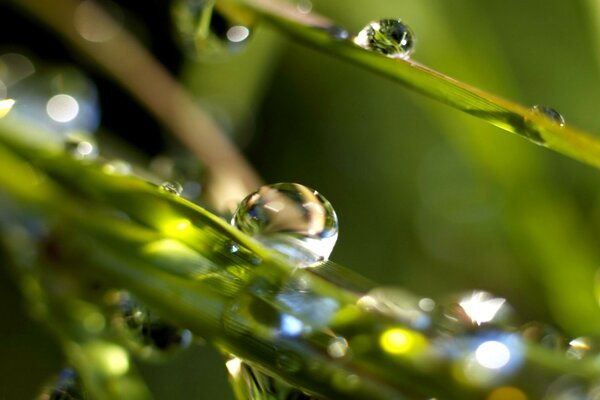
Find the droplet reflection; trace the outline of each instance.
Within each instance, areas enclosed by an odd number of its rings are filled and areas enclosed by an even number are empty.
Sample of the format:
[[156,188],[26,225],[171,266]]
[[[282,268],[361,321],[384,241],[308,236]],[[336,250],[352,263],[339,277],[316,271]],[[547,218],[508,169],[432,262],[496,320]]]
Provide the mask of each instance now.
[[374,51],[385,55],[392,58],[400,58],[404,59],[409,58],[414,51],[415,47],[415,38],[413,32],[405,23],[398,19],[384,19],[372,22],[365,26],[354,39],[354,43],[365,49]]

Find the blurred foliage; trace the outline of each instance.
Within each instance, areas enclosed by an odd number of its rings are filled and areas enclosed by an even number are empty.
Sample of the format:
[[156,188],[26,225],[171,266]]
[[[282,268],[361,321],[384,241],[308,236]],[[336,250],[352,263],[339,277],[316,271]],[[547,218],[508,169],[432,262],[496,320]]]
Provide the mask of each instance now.
[[[182,81],[234,136],[267,182],[299,182],[318,189],[332,202],[341,220],[340,240],[331,258],[377,281],[400,285],[416,293],[442,300],[461,290],[480,288],[508,298],[524,319],[545,319],[573,335],[600,332],[599,320],[580,318],[595,312],[594,281],[600,255],[594,239],[600,232],[600,206],[596,170],[504,133],[482,121],[461,114],[349,64],[284,39],[267,26],[259,25],[246,51],[218,64],[188,60],[176,52],[165,2],[146,2],[122,1],[126,21],[161,61],[182,77]],[[414,59],[457,79],[524,104],[546,104],[558,108],[570,124],[600,133],[596,107],[600,100],[598,30],[585,1],[482,2],[474,0],[443,1],[375,0],[314,0],[314,9],[356,32],[374,18],[399,17],[411,25],[418,38]],[[114,85],[35,22],[13,10],[6,0],[0,10],[6,22],[0,25],[2,47],[22,49],[45,63],[76,63],[97,81],[103,113],[103,127],[142,149],[149,156],[163,152],[169,145],[160,128]],[[27,320],[9,280],[0,278],[3,328],[1,333],[0,398],[29,398],[37,386],[61,366],[60,357],[43,329]],[[158,399],[225,398],[230,396],[221,359],[212,350],[200,348],[160,366],[141,366]]]

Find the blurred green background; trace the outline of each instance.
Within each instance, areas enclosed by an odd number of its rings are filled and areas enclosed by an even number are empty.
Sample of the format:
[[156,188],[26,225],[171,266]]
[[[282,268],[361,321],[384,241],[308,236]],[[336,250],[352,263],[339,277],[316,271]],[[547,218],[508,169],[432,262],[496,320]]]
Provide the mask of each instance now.
[[[291,41],[264,24],[257,27],[245,52],[217,61],[196,62],[181,55],[172,37],[167,1],[121,1],[127,25],[228,130],[267,182],[298,182],[317,189],[333,203],[340,220],[340,237],[331,259],[385,285],[396,285],[442,302],[468,289],[483,289],[507,298],[524,320],[544,320],[560,327],[567,335],[600,334],[600,312],[593,290],[600,254],[596,239],[600,231],[599,172],[423,97],[360,68]],[[314,0],[313,8],[356,33],[370,20],[400,17],[412,27],[419,41],[413,58],[447,75],[525,105],[542,104],[557,108],[569,123],[591,132],[600,132],[600,39],[600,3],[596,0],[557,1],[397,0]],[[72,63],[87,72],[97,84],[103,114],[102,127],[138,147],[151,158],[172,147],[163,130],[132,100],[39,24],[15,9],[15,2],[2,1],[0,48],[24,50],[41,63]],[[43,327],[28,320],[16,289],[0,268],[0,312],[3,322],[0,334],[0,399],[31,399],[40,385],[62,365],[60,352]],[[195,348],[160,366],[141,365],[157,399],[231,398],[221,357],[207,346]]]

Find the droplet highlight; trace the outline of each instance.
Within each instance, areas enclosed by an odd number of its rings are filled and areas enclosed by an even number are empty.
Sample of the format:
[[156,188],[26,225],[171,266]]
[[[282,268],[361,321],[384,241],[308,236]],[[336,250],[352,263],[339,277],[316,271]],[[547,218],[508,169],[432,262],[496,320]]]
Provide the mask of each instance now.
[[247,196],[240,204],[232,219],[231,223],[241,231],[258,239],[270,247],[295,259],[302,263],[310,264],[328,258],[334,247],[338,234],[338,220],[332,205],[318,192],[305,186],[295,183],[280,183],[261,187],[259,190]]
[[372,22],[365,26],[354,39],[354,43],[365,49],[380,53],[392,58],[398,58],[405,59],[409,58],[415,49],[415,37],[411,29],[403,22],[399,19],[384,19]]
[[84,132],[70,132],[66,137],[64,143],[65,149],[73,158],[84,160],[89,160],[97,158],[99,152],[97,143],[92,135]]

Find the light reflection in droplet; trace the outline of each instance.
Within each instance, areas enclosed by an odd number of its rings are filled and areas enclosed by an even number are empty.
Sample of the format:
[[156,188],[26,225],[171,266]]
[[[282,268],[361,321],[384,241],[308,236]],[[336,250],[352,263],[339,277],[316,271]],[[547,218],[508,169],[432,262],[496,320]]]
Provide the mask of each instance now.
[[15,103],[15,101],[11,99],[3,99],[5,100],[0,100],[0,119],[7,115],[10,111]]
[[579,360],[583,358],[587,354],[588,354],[592,347],[592,343],[591,339],[584,337],[581,337],[574,339],[569,342],[569,347],[566,352],[566,356],[571,359],[575,359]]
[[118,8],[111,4],[111,9],[117,18],[114,18],[108,15],[99,7],[95,1],[89,0],[85,0],[79,4],[74,14],[74,26],[76,30],[84,39],[94,43],[99,43],[106,42],[114,38],[120,32],[122,28],[121,24],[122,14]]
[[333,358],[340,358],[344,357],[347,353],[349,348],[348,343],[346,339],[342,337],[336,337],[331,339],[328,345],[327,350],[328,354]]
[[58,94],[49,99],[46,105],[46,111],[49,117],[57,122],[64,123],[69,122],[76,118],[79,113],[79,104],[75,98],[66,94]]
[[506,300],[502,298],[493,298],[489,293],[481,291],[476,291],[460,300],[459,304],[464,311],[474,324],[479,325],[492,321],[501,308],[505,304]]
[[304,328],[303,322],[297,318],[291,315],[287,314],[283,314],[281,317],[281,324],[280,328],[283,335],[288,336],[297,336],[301,334]]
[[504,343],[497,341],[487,341],[478,346],[475,352],[475,357],[478,363],[482,366],[489,369],[499,369],[505,366],[509,363],[511,357],[511,353],[508,347]]
[[242,42],[248,38],[250,33],[249,29],[247,27],[239,25],[235,25],[228,29],[226,33],[226,36],[228,40],[234,43],[238,43]]
[[241,373],[242,360],[236,357],[233,358],[232,358],[226,362],[226,367],[230,375],[235,378]]

